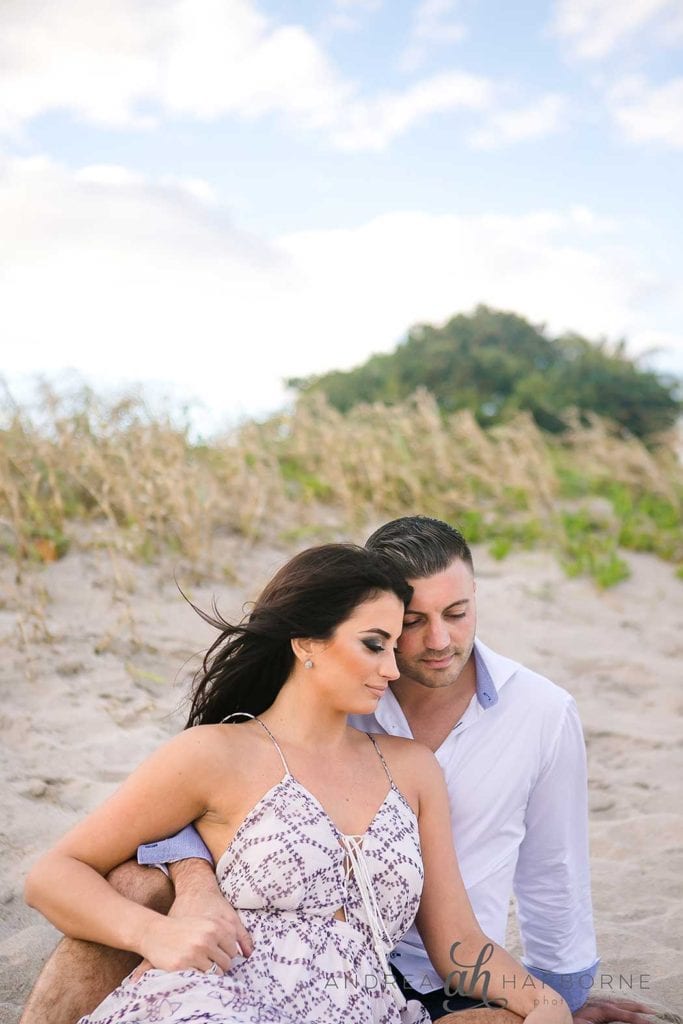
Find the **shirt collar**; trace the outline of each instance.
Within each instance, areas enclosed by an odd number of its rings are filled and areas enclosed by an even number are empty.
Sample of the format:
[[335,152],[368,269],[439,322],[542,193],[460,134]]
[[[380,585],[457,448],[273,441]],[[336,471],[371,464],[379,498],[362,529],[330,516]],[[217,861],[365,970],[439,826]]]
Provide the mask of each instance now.
[[[474,643],[473,653],[475,658],[477,703],[480,709],[484,711],[496,705],[499,698],[499,691],[518,670],[519,664],[494,652],[477,638]],[[410,735],[410,730],[400,705],[390,688],[379,703],[375,716],[380,725],[388,731],[392,728],[398,728],[402,734]]]
[[498,692],[482,651],[478,642],[475,641],[474,652],[475,666],[476,694],[478,703],[484,711],[498,703]]
[[[483,643],[480,639],[476,638],[474,644],[477,696],[479,704],[484,708],[494,706],[497,702],[501,688],[516,674],[521,667],[519,663],[511,659],[496,653]],[[490,698],[482,695],[487,693]]]

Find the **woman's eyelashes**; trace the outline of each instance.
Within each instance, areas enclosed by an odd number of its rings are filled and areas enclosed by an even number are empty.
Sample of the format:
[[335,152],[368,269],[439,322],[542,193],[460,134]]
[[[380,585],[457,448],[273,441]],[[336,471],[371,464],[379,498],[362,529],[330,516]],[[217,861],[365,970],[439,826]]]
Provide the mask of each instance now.
[[[382,653],[388,649],[381,641],[372,639],[365,639],[362,641],[366,648],[375,653]],[[395,653],[397,649],[395,646],[391,648]]]

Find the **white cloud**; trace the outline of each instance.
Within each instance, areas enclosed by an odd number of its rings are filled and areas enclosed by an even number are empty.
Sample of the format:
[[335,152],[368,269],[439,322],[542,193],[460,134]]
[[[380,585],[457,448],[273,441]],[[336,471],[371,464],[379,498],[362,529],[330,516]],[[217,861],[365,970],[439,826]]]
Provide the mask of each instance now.
[[[251,119],[277,114],[301,129],[321,132],[335,146],[344,150],[380,151],[418,122],[436,113],[492,110],[498,89],[489,78],[453,70],[419,79],[406,88],[367,96],[340,74],[318,42],[300,25],[277,26],[259,13],[251,0],[97,0],[70,0],[36,9],[36,1],[7,0],[2,15],[3,31],[0,37],[0,132],[16,132],[33,117],[64,109],[80,119],[117,129],[146,129],[169,117],[211,121],[230,116]],[[419,5],[417,37],[421,45],[437,37],[455,37],[460,30],[445,18],[453,5],[442,0],[430,0]],[[377,5],[370,0],[339,0],[338,9],[372,8]],[[533,131],[502,121],[496,133]]]
[[367,353],[368,340],[374,339],[375,348],[388,348],[410,323],[424,319],[437,321],[482,302],[505,309],[517,310],[557,331],[572,329],[592,335],[628,333],[647,280],[627,254],[619,249],[606,226],[580,209],[567,212],[548,211],[516,217],[494,216],[430,216],[418,213],[398,213],[377,218],[355,230],[301,233],[280,240],[299,268],[303,268],[318,302],[330,309],[339,305],[340,281],[356,322],[355,332],[340,324],[339,351],[345,342],[345,363],[349,365]]
[[368,15],[376,13],[383,5],[384,0],[332,0],[332,11],[325,21],[325,26],[333,30],[350,31],[357,31],[363,24]]
[[458,110],[485,111],[494,103],[495,89],[491,81],[481,76],[457,72],[445,72],[422,80],[407,89],[382,95],[374,99],[350,105],[343,122],[332,131],[333,142],[340,148],[347,150],[382,150],[395,138],[403,134],[416,122],[432,114]]
[[640,76],[624,79],[612,88],[608,101],[613,117],[627,139],[633,142],[657,142],[674,149],[683,149],[683,77],[676,78],[659,86],[652,86]]
[[144,176],[120,165],[100,164],[96,165],[87,165],[76,172],[75,181],[101,185],[121,186],[126,185],[143,185],[145,180]]
[[604,58],[621,44],[650,27],[672,11],[675,18],[680,0],[556,0],[552,29],[555,34],[569,41],[576,56],[588,59]]
[[[246,388],[251,408],[271,405],[282,397],[279,379],[286,372],[286,355],[279,348],[281,319],[292,322],[289,293],[296,273],[283,249],[236,229],[225,212],[196,197],[183,181],[161,183],[99,167],[74,175],[49,160],[7,161],[0,169],[0,219],[4,226],[0,250],[0,323],[5,340],[3,364],[5,372],[50,371],[72,366],[97,377],[175,380],[188,391],[206,395],[216,407],[237,413]],[[264,361],[272,372],[263,374]]]
[[[54,110],[67,110],[82,119],[110,127],[146,129],[163,117],[188,117],[209,122],[229,115],[253,119],[275,113],[306,129],[322,131],[339,149],[381,151],[420,121],[435,114],[457,111],[493,112],[498,89],[489,78],[452,70],[420,79],[405,89],[366,96],[341,76],[318,43],[304,28],[294,25],[276,26],[258,12],[251,0],[121,0],[66,0],[61,4],[36,7],[21,0],[8,0],[2,14],[4,32],[0,36],[0,132],[16,131],[28,120]],[[475,138],[475,145],[486,146],[540,136],[556,129],[561,109],[560,97],[550,96],[523,110],[494,113]],[[463,27],[453,20],[453,0],[422,0],[415,13],[414,43],[421,47],[458,38]],[[378,0],[335,0],[338,11],[371,11],[378,7]]]
[[410,42],[402,57],[401,64],[404,70],[413,71],[422,65],[432,47],[460,42],[466,35],[465,24],[455,16],[460,4],[460,0],[420,0],[415,10]]
[[377,11],[382,7],[384,0],[332,0],[334,9],[345,11],[351,11],[359,13],[373,13]]
[[470,141],[475,148],[494,149],[508,144],[542,138],[560,131],[566,127],[568,115],[568,103],[566,97],[553,93],[538,98],[533,103],[515,110],[502,110],[492,113],[472,135]]
[[323,126],[333,120],[350,91],[311,35],[297,25],[274,26],[247,0],[65,0],[60,4],[28,3],[23,0],[6,0],[3,6],[0,40],[0,131],[17,130],[23,122],[46,112],[65,109],[86,120],[111,127],[148,127],[159,114],[210,119],[231,113],[250,118],[276,112],[308,125]]
[[[0,219],[6,227],[0,239],[0,316],[5,372],[54,371],[71,365],[99,380],[125,377],[175,383],[174,391],[202,396],[217,417],[267,409],[282,400],[281,378],[355,364],[373,351],[390,350],[414,321],[438,321],[483,302],[548,323],[551,330],[574,329],[589,335],[629,336],[674,330],[670,323],[652,322],[641,310],[653,286],[635,257],[619,245],[618,231],[590,210],[549,211],[521,216],[437,216],[397,211],[352,229],[298,232],[268,241],[240,232],[223,208],[201,197],[183,182],[159,182],[100,166],[75,175],[49,160],[35,159],[0,164]],[[680,300],[671,317],[683,317]]]

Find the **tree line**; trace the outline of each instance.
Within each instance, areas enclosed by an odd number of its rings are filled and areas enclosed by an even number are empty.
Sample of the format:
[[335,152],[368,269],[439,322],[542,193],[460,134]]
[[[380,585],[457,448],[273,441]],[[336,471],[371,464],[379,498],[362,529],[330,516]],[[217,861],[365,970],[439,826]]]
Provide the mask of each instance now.
[[552,338],[540,327],[515,314],[480,306],[471,314],[454,316],[442,328],[427,324],[416,325],[392,353],[374,355],[355,369],[287,380],[288,386],[299,393],[324,392],[332,405],[343,412],[360,403],[397,404],[421,387],[429,389],[444,413],[466,408],[471,410],[481,425],[493,425],[527,409],[541,428],[557,434],[567,428],[570,409],[605,416],[640,438],[649,439],[673,426],[683,409],[679,380],[642,367],[637,360],[627,356],[624,342],[591,341],[573,332]]

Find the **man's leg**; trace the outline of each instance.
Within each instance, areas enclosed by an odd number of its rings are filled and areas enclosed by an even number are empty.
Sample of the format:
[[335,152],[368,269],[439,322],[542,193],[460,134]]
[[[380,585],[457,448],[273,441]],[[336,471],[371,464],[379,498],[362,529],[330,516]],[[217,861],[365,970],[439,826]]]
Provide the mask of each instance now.
[[[141,960],[137,954],[89,942],[64,937],[60,942],[42,970],[26,1005],[20,1024],[74,1024],[79,1018],[93,1010],[133,969]],[[141,866],[133,861],[129,861],[113,870],[107,880],[126,897],[161,913],[167,913],[173,900],[173,886],[160,870]]]

